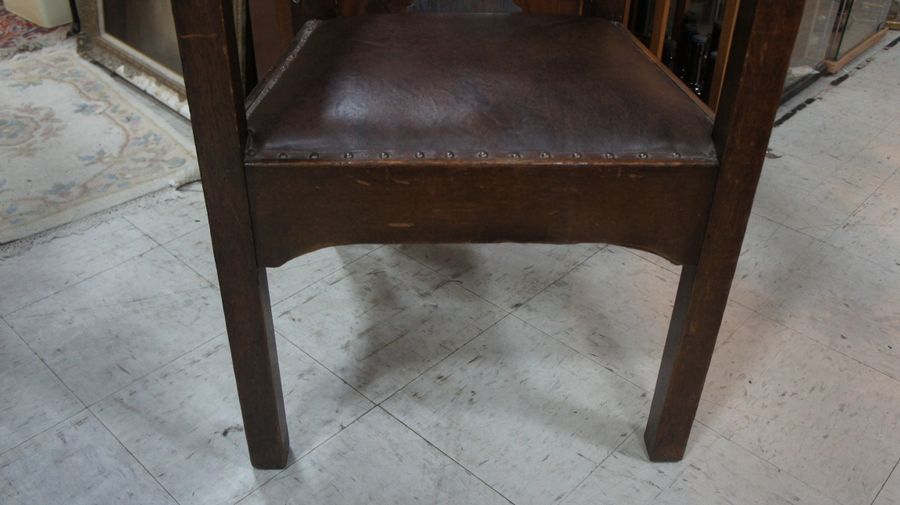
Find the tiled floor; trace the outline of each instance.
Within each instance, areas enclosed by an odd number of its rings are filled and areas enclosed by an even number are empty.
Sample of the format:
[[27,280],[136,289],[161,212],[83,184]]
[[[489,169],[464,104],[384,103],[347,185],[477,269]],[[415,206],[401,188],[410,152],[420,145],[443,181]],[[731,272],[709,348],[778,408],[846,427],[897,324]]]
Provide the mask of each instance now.
[[823,86],[818,100],[776,130],[719,344],[685,461],[674,464],[649,464],[641,438],[678,277],[678,268],[650,255],[605,246],[356,246],[318,251],[270,273],[292,448],[291,465],[286,471],[255,471],[249,465],[225,336],[201,194],[196,187],[155,196],[2,250],[0,269],[0,503],[36,505],[113,504],[518,504],[792,504],[897,505],[900,501],[900,251],[900,48],[874,51],[875,60],[838,87]]

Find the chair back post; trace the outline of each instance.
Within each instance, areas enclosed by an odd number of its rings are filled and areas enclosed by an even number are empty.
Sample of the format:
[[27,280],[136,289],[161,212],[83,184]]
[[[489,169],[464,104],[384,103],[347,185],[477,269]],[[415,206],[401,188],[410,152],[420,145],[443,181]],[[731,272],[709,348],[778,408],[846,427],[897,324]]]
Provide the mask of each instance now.
[[[732,168],[739,159],[759,161],[760,168],[783,91],[783,87],[803,11],[805,0],[742,0],[739,9],[713,134],[722,162],[727,156]],[[744,167],[752,172],[752,167]]]
[[290,45],[295,33],[293,3],[289,0],[249,0],[249,6],[253,48],[256,65],[257,76],[260,80],[276,65],[279,58]]
[[[720,162],[720,170],[707,228],[727,237],[711,241],[704,248],[703,254],[720,255],[719,247],[729,248],[735,243],[740,244],[749,218],[773,125],[783,92],[783,86],[803,11],[804,0],[741,0],[721,98],[713,130],[713,136]],[[736,264],[737,256],[728,254],[732,260]]]
[[172,0],[172,5],[186,89],[191,111],[196,144],[202,167],[204,158],[213,157],[206,151],[221,151],[222,146],[234,146],[226,149],[240,149],[239,168],[243,161],[242,151],[247,139],[246,114],[231,0]]

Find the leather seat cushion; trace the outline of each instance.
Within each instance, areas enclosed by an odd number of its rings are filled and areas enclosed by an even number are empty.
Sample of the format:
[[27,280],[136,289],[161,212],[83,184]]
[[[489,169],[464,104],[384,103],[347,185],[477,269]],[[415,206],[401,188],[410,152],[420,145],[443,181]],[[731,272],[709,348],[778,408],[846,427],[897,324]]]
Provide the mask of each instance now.
[[289,159],[448,158],[460,159],[607,158],[673,159],[679,158],[715,159],[715,150],[711,139],[712,121],[708,113],[649,56],[622,26],[602,19],[583,17],[528,16],[515,14],[400,14],[346,17],[307,24],[282,65],[261,84],[262,90],[250,105],[248,120],[255,158]]

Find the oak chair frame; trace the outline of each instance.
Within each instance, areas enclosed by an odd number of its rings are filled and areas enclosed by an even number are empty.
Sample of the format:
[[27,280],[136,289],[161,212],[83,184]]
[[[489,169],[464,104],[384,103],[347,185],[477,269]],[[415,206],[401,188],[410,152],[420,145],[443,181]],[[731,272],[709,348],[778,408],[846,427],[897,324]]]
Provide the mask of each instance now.
[[[738,14],[726,76],[712,133],[718,161],[692,164],[673,160],[608,160],[528,161],[485,164],[453,162],[453,170],[444,170],[441,160],[428,161],[429,170],[400,160],[347,162],[254,160],[249,156],[245,100],[241,84],[230,0],[173,0],[179,42],[236,380],[252,465],[261,468],[282,468],[288,460],[289,444],[265,269],[317,248],[346,243],[524,242],[549,243],[605,242],[652,251],[683,267],[645,436],[651,461],[676,461],[683,457],[722,320],[800,20],[804,0],[742,0]],[[399,197],[386,202],[384,190],[321,184],[320,204],[335,201],[336,194],[376,209],[371,220],[349,226],[357,206],[338,207],[316,214],[317,232],[308,237],[302,220],[283,217],[314,211],[295,202],[314,197],[307,181],[339,169],[363,179],[390,171],[416,181]],[[431,220],[420,227],[385,227],[386,220],[412,213],[428,215],[429,200],[416,197],[416,190],[439,186],[444,199],[473,203],[482,222],[474,227],[471,214]],[[488,192],[470,191],[474,184],[516,195],[498,204]],[[594,187],[603,197],[579,195],[577,190],[555,194],[552,187]],[[556,213],[534,212],[538,204],[560,209],[569,219],[565,228]],[[666,217],[674,212],[694,214],[688,223]],[[688,209],[679,211],[670,205],[673,193]],[[533,188],[508,181],[534,180]]]

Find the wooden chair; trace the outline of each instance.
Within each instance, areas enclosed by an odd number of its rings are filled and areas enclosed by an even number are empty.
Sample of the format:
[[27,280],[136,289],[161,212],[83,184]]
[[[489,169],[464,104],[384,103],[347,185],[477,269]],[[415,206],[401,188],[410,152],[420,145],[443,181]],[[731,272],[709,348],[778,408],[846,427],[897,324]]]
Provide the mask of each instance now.
[[[611,243],[652,252],[684,267],[644,440],[653,462],[682,459],[726,304],[803,7],[803,0],[742,0],[717,118],[618,24],[584,15],[577,0],[517,0],[525,14],[402,14],[342,16],[306,23],[274,70],[263,79],[246,101],[241,91],[230,0],[173,0],[185,77],[243,419],[253,466],[276,469],[285,466],[289,448],[265,269],[323,247],[355,243]],[[413,2],[346,1],[342,13],[401,10]]]

